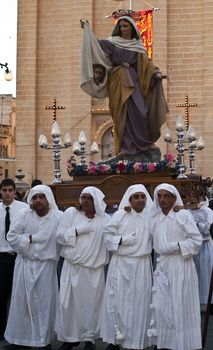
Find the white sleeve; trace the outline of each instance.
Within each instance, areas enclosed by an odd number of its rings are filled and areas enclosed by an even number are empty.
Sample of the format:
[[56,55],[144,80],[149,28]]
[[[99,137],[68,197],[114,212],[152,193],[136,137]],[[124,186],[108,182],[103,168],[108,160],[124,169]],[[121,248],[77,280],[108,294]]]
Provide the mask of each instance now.
[[167,255],[177,253],[180,249],[180,247],[177,241],[175,242],[166,242],[164,246],[164,248],[161,253],[164,254],[169,254]]
[[192,256],[198,254],[199,251],[203,241],[202,237],[192,216],[188,211],[184,210],[180,211],[179,219],[186,238],[184,239],[179,241],[179,244],[182,255],[185,259]]
[[76,234],[76,230],[74,226],[72,226],[73,221],[74,217],[77,212],[78,211],[74,208],[68,208],[62,215],[59,221],[59,223],[57,231],[57,242],[64,246],[73,246],[73,248],[76,244],[76,238],[77,240]]
[[10,226],[10,230],[7,234],[7,238],[8,242],[14,251],[21,255],[26,256],[28,252],[30,244],[30,240],[29,235],[25,234],[24,235],[25,215],[27,215],[27,214],[26,210],[22,210],[20,214],[14,219]]
[[120,218],[121,220],[120,213],[121,212],[116,212],[104,228],[103,232],[104,242],[108,250],[114,252],[118,251],[119,247],[119,243],[121,242],[122,237],[119,233],[118,235],[118,230],[120,223]]

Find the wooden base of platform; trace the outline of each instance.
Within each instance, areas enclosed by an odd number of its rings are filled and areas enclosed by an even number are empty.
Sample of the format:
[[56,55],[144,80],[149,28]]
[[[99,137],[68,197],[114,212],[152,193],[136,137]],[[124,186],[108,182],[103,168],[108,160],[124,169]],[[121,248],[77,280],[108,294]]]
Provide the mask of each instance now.
[[120,175],[122,174],[110,175],[89,175],[75,176],[72,181],[68,181],[60,184],[52,184],[51,186],[58,206],[62,209],[79,204],[79,196],[84,187],[89,186],[97,186],[105,195],[105,200],[109,208],[120,203],[122,197],[128,187],[134,184],[144,184],[152,197],[155,187],[162,183],[168,183],[176,186],[180,193],[184,202],[187,202],[190,198],[199,197],[202,190],[201,179],[199,175],[192,178],[188,178],[182,180],[172,177],[169,169],[162,171],[157,171],[149,173],[133,174],[128,174]]

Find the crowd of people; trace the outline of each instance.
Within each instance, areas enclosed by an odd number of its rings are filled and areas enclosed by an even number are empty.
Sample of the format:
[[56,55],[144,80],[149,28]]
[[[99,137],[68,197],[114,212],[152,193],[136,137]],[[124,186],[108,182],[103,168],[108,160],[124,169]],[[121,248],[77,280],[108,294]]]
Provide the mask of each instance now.
[[[202,205],[185,209],[179,193],[173,185],[163,183],[155,188],[153,201],[144,185],[140,184],[129,186],[121,200],[117,211],[112,215],[107,214],[103,191],[93,186],[85,187],[80,194],[79,206],[68,208],[63,212],[59,210],[50,187],[42,184],[36,185],[29,190],[26,203],[15,200],[15,185],[12,179],[4,179],[0,185],[2,200],[0,207],[1,230],[0,237],[0,336],[17,349],[31,347],[39,349],[51,349],[51,342],[57,338],[61,342],[59,350],[69,350],[84,342],[84,350],[95,350],[96,339],[100,339],[107,344],[107,350],[132,349],[143,349],[153,345],[157,349],[188,350],[201,349],[201,327],[200,304],[206,304],[213,261],[212,239],[210,235],[210,227],[213,221],[213,212]],[[62,268],[58,277],[58,264],[59,258],[63,260]]]

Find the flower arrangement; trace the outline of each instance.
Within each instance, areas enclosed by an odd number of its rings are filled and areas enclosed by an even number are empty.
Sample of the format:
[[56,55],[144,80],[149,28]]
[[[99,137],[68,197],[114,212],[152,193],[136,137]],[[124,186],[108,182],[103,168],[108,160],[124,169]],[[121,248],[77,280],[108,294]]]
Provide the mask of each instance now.
[[77,165],[75,160],[73,156],[69,159],[68,159],[66,164],[68,172],[70,176],[89,175],[104,175],[109,174],[107,175],[122,174],[132,174],[147,173],[157,171],[163,171],[169,168],[176,168],[177,161],[172,153],[168,153],[164,155],[164,159],[158,163],[152,162],[137,162],[130,160],[125,160],[111,161],[110,163],[104,162],[105,161],[96,163],[91,160],[88,165]]

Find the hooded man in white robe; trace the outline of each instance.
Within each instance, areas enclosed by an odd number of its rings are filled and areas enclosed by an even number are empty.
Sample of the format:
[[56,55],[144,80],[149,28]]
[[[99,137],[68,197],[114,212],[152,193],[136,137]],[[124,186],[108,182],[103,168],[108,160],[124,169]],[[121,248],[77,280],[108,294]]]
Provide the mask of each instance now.
[[199,349],[202,348],[201,339],[200,306],[199,301],[198,280],[195,265],[192,256],[198,253],[202,242],[202,237],[199,232],[192,216],[187,210],[181,210],[177,212],[173,210],[175,206],[184,206],[179,193],[173,185],[167,184],[162,184],[157,186],[154,192],[154,204],[152,212],[152,226],[153,246],[155,251],[158,255],[156,268],[154,272],[154,285],[152,289],[153,293],[151,308],[153,313],[148,334],[150,337],[154,337],[153,341],[157,346],[158,349],[187,350]]
[[[194,201],[193,203],[189,203],[187,207],[190,211],[192,215],[203,238],[203,242],[200,250],[198,254],[194,257],[195,265],[197,270],[199,285],[199,289],[200,303],[202,306],[207,304],[210,284],[211,277],[213,265],[213,240],[210,233],[210,228],[213,222],[213,211],[209,208],[201,201]],[[213,297],[212,295],[211,306],[211,313],[213,313]]]
[[111,220],[106,226],[104,230],[104,240],[108,250],[112,252],[112,257],[109,266],[107,276],[101,334],[103,341],[109,343],[107,349],[117,349],[121,344],[122,348],[133,349],[142,349],[148,346],[148,341],[147,332],[150,321],[150,311],[152,280],[152,264],[151,257],[152,247],[150,227],[150,209],[152,205],[152,200],[144,185],[139,184],[130,186],[125,193],[122,199],[117,212],[115,212]]
[[30,207],[19,212],[19,215],[11,225],[10,230],[7,235],[7,239],[10,245],[17,254],[15,265],[11,303],[9,313],[8,321],[5,333],[5,339],[10,343],[25,346],[31,346],[41,348],[50,348],[50,344],[55,335],[56,312],[57,308],[58,298],[57,263],[59,256],[59,247],[56,242],[56,231],[59,219],[62,214],[58,209],[51,189],[45,185],[39,185],[32,188],[29,193],[27,201],[30,205]]
[[105,212],[106,204],[104,201],[104,194],[97,188],[90,186],[83,189],[80,195],[80,208],[68,208],[64,213],[60,221],[57,233],[58,242],[63,246],[61,254],[64,259],[60,281],[60,310],[59,325],[57,333],[58,340],[63,341],[60,349],[65,350],[70,350],[73,346],[78,346],[80,342],[84,341],[85,345],[84,349],[91,350],[95,349],[95,339],[100,337],[101,316],[105,284],[104,266],[108,261],[108,256],[106,248],[103,241],[103,227],[110,218]]

